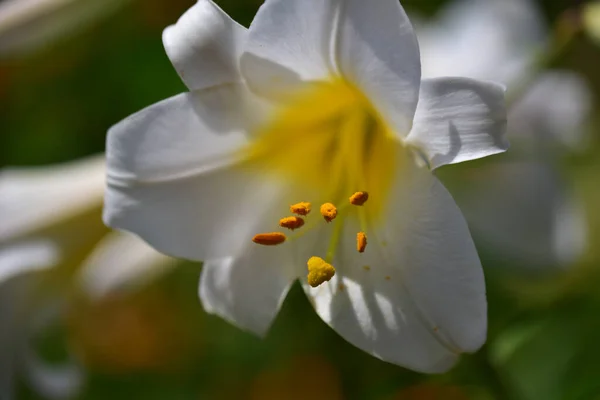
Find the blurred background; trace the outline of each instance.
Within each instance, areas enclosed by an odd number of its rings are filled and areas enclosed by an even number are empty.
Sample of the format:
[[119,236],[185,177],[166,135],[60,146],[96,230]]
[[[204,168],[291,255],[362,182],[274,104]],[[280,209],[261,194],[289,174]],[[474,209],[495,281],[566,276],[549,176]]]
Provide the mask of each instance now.
[[[0,2],[0,306],[0,399],[355,399],[516,399],[521,400],[600,399],[600,119],[597,112],[600,95],[600,7],[594,2],[563,0],[403,0],[420,38],[424,76],[457,75],[500,81],[508,86],[510,151],[505,154],[436,171],[467,217],[485,269],[489,307],[489,341],[477,354],[465,355],[454,369],[443,375],[425,376],[379,361],[348,344],[317,318],[299,286],[294,286],[266,339],[259,339],[202,310],[197,294],[200,265],[178,261],[156,254],[134,238],[108,231],[101,222],[104,141],[109,126],[152,103],[186,90],[162,49],[161,32],[193,4],[193,0],[4,0]],[[261,0],[216,0],[236,20],[248,27]]]

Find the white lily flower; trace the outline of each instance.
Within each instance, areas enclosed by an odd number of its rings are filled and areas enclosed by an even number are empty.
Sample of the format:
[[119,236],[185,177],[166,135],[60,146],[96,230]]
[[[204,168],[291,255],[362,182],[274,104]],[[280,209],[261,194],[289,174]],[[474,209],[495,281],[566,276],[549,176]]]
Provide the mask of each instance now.
[[[453,192],[481,246],[493,251],[507,261],[515,261],[526,267],[537,268],[568,265],[577,259],[585,249],[587,231],[582,203],[559,173],[560,157],[568,152],[582,150],[586,142],[584,123],[589,115],[591,104],[590,90],[579,74],[563,71],[548,71],[541,74],[525,92],[521,99],[511,106],[507,133],[512,145],[511,153],[494,164],[478,165],[477,170],[448,171],[447,178],[454,178]],[[547,32],[540,14],[532,2],[525,0],[462,0],[453,2],[429,24],[421,24],[419,31],[423,64],[423,74],[432,78],[450,72],[478,79],[495,79],[513,88],[531,74],[538,54],[547,50]]]
[[[506,150],[504,89],[502,85],[462,78],[421,79],[418,43],[407,16],[397,0],[266,0],[248,30],[237,24],[210,0],[200,0],[163,34],[165,50],[190,92],[162,101],[122,121],[109,131],[107,145],[107,184],[104,217],[108,225],[135,232],[160,251],[183,258],[205,261],[199,291],[204,308],[255,334],[264,335],[278,311],[291,284],[299,278],[318,315],[350,343],[384,360],[424,372],[443,372],[453,365],[460,353],[476,351],[486,339],[486,300],[482,268],[466,224],[454,201],[429,168],[483,157]],[[286,235],[277,223],[299,229]],[[366,249],[362,240],[357,243],[358,231],[369,237]],[[290,217],[290,205],[300,216]]]
[[[47,364],[37,356],[32,346],[33,335],[45,328],[58,313],[47,315],[48,305],[61,305],[73,290],[84,290],[91,298],[98,298],[113,290],[140,284],[171,267],[174,260],[157,252],[140,240],[129,234],[115,232],[109,233],[100,219],[104,186],[105,165],[103,156],[96,156],[83,160],[56,166],[5,169],[0,171],[0,218],[3,222],[0,228],[0,324],[5,328],[0,333],[0,399],[13,398],[13,379],[19,370],[35,390],[50,398],[63,398],[71,396],[78,391],[84,378],[84,373],[75,361],[60,366]],[[43,284],[51,274],[60,276],[60,290],[54,291]]]

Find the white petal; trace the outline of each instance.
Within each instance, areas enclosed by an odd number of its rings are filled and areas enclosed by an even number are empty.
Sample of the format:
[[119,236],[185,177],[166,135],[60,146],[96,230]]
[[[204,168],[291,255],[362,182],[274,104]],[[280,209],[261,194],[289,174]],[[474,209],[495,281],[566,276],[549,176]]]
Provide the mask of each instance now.
[[[383,258],[370,249],[370,254],[359,259],[366,266],[374,265],[370,271],[365,270],[355,262],[342,264],[341,258],[338,262],[336,276],[316,289],[310,288],[306,283],[304,286],[319,316],[346,340],[366,352],[385,361],[421,372],[436,373],[447,371],[456,361],[459,355],[446,347],[435,338],[432,326],[422,322],[420,312],[414,305],[410,293],[394,280],[386,281],[386,276],[397,276],[395,269],[387,266]],[[346,250],[356,252],[355,248]],[[348,261],[351,257],[342,257]]]
[[[299,276],[307,276],[307,259],[316,254],[325,254],[330,230],[324,229],[324,225],[319,216],[315,216],[317,225],[311,226],[311,218],[307,217],[306,226],[295,232],[286,232],[288,239],[284,243],[277,246],[263,246],[255,244],[246,238],[245,245],[230,257],[204,262],[199,292],[202,303],[207,312],[216,314],[237,326],[259,335],[264,336],[280,308],[292,282]],[[289,205],[297,202],[299,198],[317,204],[310,195],[304,189],[301,196],[292,183],[285,187],[264,216],[263,227],[255,232],[272,231],[278,219],[289,212]]]
[[0,2],[0,58],[15,57],[22,57],[27,54],[47,47],[68,36],[76,37],[79,32],[111,14],[127,3],[127,1],[121,0],[88,1],[70,0],[10,0]]
[[17,275],[32,271],[41,270],[53,267],[58,264],[60,255],[60,250],[56,244],[49,240],[43,239],[32,239],[27,241],[6,244],[0,247],[0,284],[8,280]]
[[245,92],[242,86],[230,85],[177,96],[150,107],[126,119],[110,130],[107,145],[108,173],[108,188],[105,201],[104,218],[108,225],[136,233],[158,250],[171,255],[197,260],[219,258],[234,254],[237,248],[251,239],[257,226],[280,190],[278,183],[264,179],[234,164],[239,160],[234,155],[246,142],[246,128],[252,124],[244,119],[248,112],[242,99]]
[[288,246],[282,245],[272,248],[251,243],[242,255],[236,258],[230,257],[225,259],[213,260],[204,263],[199,289],[199,295],[206,312],[218,315],[236,326],[261,336],[265,335],[282,304],[292,283],[296,277],[293,273],[293,267],[290,263],[289,250]]
[[462,0],[449,3],[429,26],[417,30],[421,50],[422,76],[429,78],[445,76],[464,76],[477,79],[499,81],[509,86],[529,72],[538,50],[543,50],[546,34],[541,14],[531,0]]
[[251,112],[246,101],[247,92],[241,83],[209,88],[201,91],[181,94],[155,104],[127,118],[111,128],[108,133],[107,150],[108,176],[110,180],[125,181],[129,180],[147,183],[182,178],[224,162],[224,157],[228,156],[246,143],[246,131],[252,117]]
[[190,90],[197,90],[216,85],[240,81],[239,68],[239,56],[245,40],[246,29],[234,21],[211,0],[200,0],[182,15],[176,24],[166,28],[163,34],[163,43],[166,51],[175,68],[184,82]]
[[368,244],[364,254],[357,253],[354,242],[358,226],[350,226],[340,241],[339,255],[334,262],[337,269],[335,279],[316,289],[309,289],[309,295],[313,297],[316,310],[323,320],[354,345],[386,361],[424,372],[443,372],[452,366],[461,352],[476,351],[486,339],[486,303],[483,273],[475,248],[463,217],[447,191],[429,172],[418,170],[400,180],[394,190],[385,223],[367,230]]
[[258,93],[269,96],[288,89],[302,81],[323,80],[330,78],[334,70],[331,57],[331,43],[334,26],[335,15],[338,9],[337,2],[332,0],[267,0],[259,9],[249,29],[245,51],[241,59],[242,72],[250,87]]
[[159,253],[134,235],[118,232],[114,232],[107,235],[95,248],[79,268],[79,278],[86,293],[94,299],[99,299],[112,291],[122,289],[126,286],[139,287],[157,278],[171,269],[176,264],[176,260]]
[[583,252],[587,239],[585,220],[582,207],[576,199],[568,193],[568,186],[562,181],[559,173],[547,164],[536,162],[496,162],[477,165],[471,169],[465,163],[465,168],[445,170],[444,181],[448,184],[458,203],[463,210],[479,247],[491,253],[500,264],[521,266],[530,269],[538,269],[565,266],[577,259]]
[[337,47],[335,51],[338,58],[339,68],[343,76],[362,90],[386,120],[391,123],[396,132],[403,137],[409,133],[418,98],[421,73],[418,43],[412,27],[398,0],[365,1],[361,0],[346,0],[341,3],[338,19]]
[[409,132],[418,96],[420,77],[420,66],[418,45],[409,21],[399,3],[394,0],[383,0],[373,3],[356,0],[267,0],[259,10],[250,28],[246,49],[241,60],[242,73],[253,90],[268,97],[272,97],[294,88],[303,82],[329,79],[340,74],[362,90],[403,137]]
[[476,81],[466,78],[436,78],[423,81],[413,128],[408,138],[407,142],[421,150],[429,160],[432,169],[440,166],[479,158],[505,151],[508,147],[508,142],[505,137],[506,129],[506,111],[504,101],[504,88],[496,83]]
[[105,169],[103,156],[96,156],[60,165],[39,167],[3,169],[0,173],[0,219],[2,223],[0,227],[0,242],[18,236],[31,233],[90,210],[101,205],[104,186],[104,177]]
[[549,154],[553,146],[561,145],[575,151],[585,150],[588,140],[585,124],[590,115],[592,99],[591,90],[583,78],[576,74],[566,71],[550,71],[539,76],[522,98],[511,107],[508,126],[509,135],[522,146],[530,146],[532,154],[536,152]]

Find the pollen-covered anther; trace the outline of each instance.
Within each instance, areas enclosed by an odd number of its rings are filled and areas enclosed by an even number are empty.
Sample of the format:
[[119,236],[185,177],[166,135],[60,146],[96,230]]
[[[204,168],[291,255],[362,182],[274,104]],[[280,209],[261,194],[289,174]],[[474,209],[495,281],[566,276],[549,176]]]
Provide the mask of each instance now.
[[293,230],[299,228],[303,226],[305,222],[303,221],[305,220],[300,217],[292,216],[291,217],[287,217],[280,219],[279,224],[279,226]]
[[369,196],[367,192],[359,191],[360,192],[355,192],[351,197],[350,195],[349,200],[352,205],[361,206],[368,200]]
[[326,221],[326,222],[330,222],[337,217],[337,208],[331,203],[324,203],[320,208],[320,212]]
[[308,282],[311,287],[316,287],[329,280],[335,275],[335,268],[320,257],[313,256],[309,259],[307,263],[308,269],[308,277],[307,275]]
[[283,243],[286,239],[286,235],[280,232],[272,232],[270,233],[261,233],[254,236],[252,240],[255,243],[262,245],[268,245],[266,246],[277,245]]
[[367,244],[367,237],[365,233],[363,232],[358,232],[357,235],[357,248],[358,252],[362,253],[365,251]]
[[295,214],[303,216],[305,216],[309,214],[311,210],[311,203],[307,202],[301,202],[290,206],[290,211]]

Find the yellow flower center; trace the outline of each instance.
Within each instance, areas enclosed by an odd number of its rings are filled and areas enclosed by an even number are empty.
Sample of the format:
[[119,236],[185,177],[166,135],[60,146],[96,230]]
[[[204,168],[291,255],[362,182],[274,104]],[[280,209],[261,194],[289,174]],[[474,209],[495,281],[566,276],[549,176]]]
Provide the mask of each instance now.
[[[292,183],[299,196],[298,200],[309,199],[320,206],[320,223],[331,222],[333,231],[329,249],[324,259],[312,257],[308,263],[310,285],[315,286],[330,280],[336,271],[331,264],[340,238],[345,218],[357,218],[361,227],[357,245],[358,252],[365,252],[368,226],[381,220],[387,197],[404,152],[399,151],[399,143],[396,136],[362,93],[344,80],[336,78],[327,83],[316,83],[290,97],[271,119],[254,134],[255,139],[242,151],[243,167],[256,169],[265,174],[275,176]],[[285,217],[280,220],[280,226],[290,229],[301,228],[305,221],[297,217]],[[305,216],[310,212],[310,202],[288,205],[293,214]],[[264,244],[274,244],[270,237]]]
[[319,204],[330,202],[337,205],[347,201],[348,197],[354,193],[368,193],[371,200],[367,211],[371,217],[381,216],[382,207],[392,182],[396,165],[398,143],[395,135],[364,95],[358,89],[341,79],[337,78],[328,83],[315,83],[306,89],[294,94],[255,135],[256,139],[243,151],[243,157],[252,166],[260,169],[267,173],[281,176],[295,184],[300,190],[304,187],[319,193],[322,197],[312,201]]

